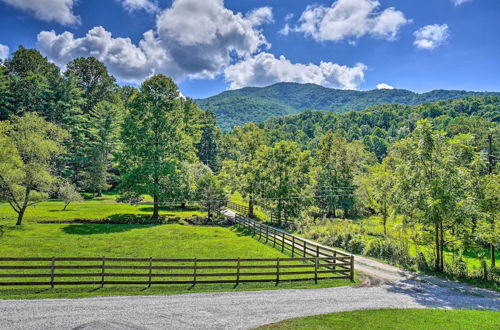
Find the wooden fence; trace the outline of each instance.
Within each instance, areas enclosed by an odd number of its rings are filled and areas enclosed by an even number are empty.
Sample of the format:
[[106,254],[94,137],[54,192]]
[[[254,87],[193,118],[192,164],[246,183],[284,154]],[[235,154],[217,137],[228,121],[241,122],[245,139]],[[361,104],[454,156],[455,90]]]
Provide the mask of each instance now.
[[[189,284],[193,285],[205,283],[219,284],[228,283],[269,282],[296,281],[317,280],[351,278],[350,257],[339,257],[334,258],[330,257],[277,258],[245,259],[241,258],[233,259],[172,259],[150,258],[109,258],[105,257],[91,258],[70,258],[66,257],[56,258],[0,258],[0,286],[44,286],[83,285],[143,285],[178,284]],[[334,270],[333,265],[342,268]]]
[[[339,269],[349,270],[351,280],[354,280],[354,256],[347,253],[343,252],[320,245],[316,243],[288,233],[254,220],[249,219],[238,214],[236,214],[234,218],[230,217],[235,223],[241,225],[251,232],[254,237],[258,237],[259,240],[263,240],[267,243],[272,243],[274,247],[279,248],[283,252],[287,251],[291,253],[292,257],[296,256],[300,256],[304,258],[310,257],[322,259],[330,257],[332,261],[332,269],[341,268]],[[349,261],[347,266],[344,264],[340,265],[336,265],[335,262],[340,259]]]
[[249,210],[248,206],[243,205],[228,201],[226,205],[227,205],[227,208],[231,209],[237,212],[246,216],[248,216],[249,212]]

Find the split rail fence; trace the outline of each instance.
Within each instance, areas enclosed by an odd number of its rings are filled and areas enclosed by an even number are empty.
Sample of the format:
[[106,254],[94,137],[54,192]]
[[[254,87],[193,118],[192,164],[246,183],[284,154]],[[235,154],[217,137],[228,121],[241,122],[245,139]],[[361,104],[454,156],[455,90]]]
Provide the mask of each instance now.
[[292,258],[222,259],[172,259],[150,258],[109,258],[105,257],[87,258],[51,257],[53,258],[0,258],[0,286],[35,286],[44,285],[52,287],[56,286],[73,285],[140,285],[183,284],[195,285],[204,283],[219,284],[227,283],[272,282],[292,281],[321,280],[337,278],[350,278],[349,271],[344,269],[333,269],[332,265],[348,267],[350,261],[342,256],[334,260],[330,257],[319,258],[315,257]]
[[[287,251],[291,253],[292,257],[299,256],[306,258],[310,257],[328,260],[329,259],[331,264],[327,265],[334,270],[339,269],[349,271],[349,278],[354,281],[354,256],[347,253],[326,247],[286,232],[264,224],[260,222],[247,218],[236,213],[234,218],[230,217],[233,222],[242,226],[251,232],[253,236],[266,243],[272,243],[273,247],[280,249],[283,252]],[[228,204],[228,208],[232,208],[232,205]],[[337,261],[342,261],[341,265]],[[239,211],[233,208],[237,212]]]

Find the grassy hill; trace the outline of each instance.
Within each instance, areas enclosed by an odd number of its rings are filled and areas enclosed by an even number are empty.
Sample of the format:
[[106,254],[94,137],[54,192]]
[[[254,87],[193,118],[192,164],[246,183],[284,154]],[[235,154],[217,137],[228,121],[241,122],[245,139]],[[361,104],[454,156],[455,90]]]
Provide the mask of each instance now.
[[295,114],[308,110],[324,110],[336,113],[342,113],[351,110],[361,110],[369,106],[383,104],[392,104],[415,105],[439,100],[456,99],[476,95],[489,95],[500,96],[500,92],[479,92],[448,90],[436,90],[420,94],[411,91],[399,89],[387,89],[366,91],[344,90],[333,89],[313,84],[283,83],[278,83],[273,85],[261,88],[251,87],[224,92],[208,98],[195,100],[197,104],[203,109],[212,111],[216,114],[219,126],[226,130],[238,125],[248,122],[260,122],[272,117]]

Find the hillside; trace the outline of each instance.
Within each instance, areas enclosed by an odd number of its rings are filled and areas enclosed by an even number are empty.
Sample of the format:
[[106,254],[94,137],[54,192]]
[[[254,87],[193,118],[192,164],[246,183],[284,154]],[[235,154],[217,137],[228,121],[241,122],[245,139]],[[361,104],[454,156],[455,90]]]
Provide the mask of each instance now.
[[487,95],[500,96],[500,92],[479,92],[448,90],[436,90],[420,94],[411,91],[399,89],[387,89],[366,91],[344,90],[334,89],[312,84],[284,83],[279,83],[262,88],[250,87],[237,90],[227,91],[205,99],[199,99],[195,101],[202,109],[213,111],[217,117],[218,124],[222,129],[227,130],[247,122],[260,122],[273,117],[300,113],[307,110],[324,110],[336,113],[341,113],[353,110],[361,110],[369,106],[383,104],[392,104],[415,105],[439,100],[456,99],[476,95]]

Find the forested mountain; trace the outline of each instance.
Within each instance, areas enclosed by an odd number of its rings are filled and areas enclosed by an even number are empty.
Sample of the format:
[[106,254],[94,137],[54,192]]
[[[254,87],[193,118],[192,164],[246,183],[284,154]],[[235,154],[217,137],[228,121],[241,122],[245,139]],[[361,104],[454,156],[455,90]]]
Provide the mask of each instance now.
[[216,114],[218,124],[222,129],[226,130],[246,122],[261,122],[271,117],[295,114],[308,110],[324,110],[336,113],[341,113],[353,110],[361,110],[369,106],[383,104],[393,104],[416,105],[439,100],[456,99],[476,95],[500,96],[500,92],[477,92],[450,90],[436,90],[420,94],[411,91],[399,89],[386,89],[366,91],[344,90],[333,89],[311,84],[285,83],[279,83],[262,88],[250,87],[229,91],[204,99],[199,99],[195,102],[203,109],[212,111]]
[[325,111],[306,111],[296,115],[272,118],[258,125],[265,130],[269,143],[284,140],[291,140],[299,143],[304,148],[312,150],[316,147],[321,136],[330,130],[338,132],[350,141],[359,140],[363,142],[368,150],[376,154],[380,161],[386,154],[388,147],[396,141],[405,137],[414,130],[417,120],[424,119],[432,119],[436,129],[442,129],[452,135],[462,133],[473,133],[478,138],[482,138],[477,135],[488,131],[484,128],[500,121],[500,96],[470,96],[463,99],[439,101],[417,105],[409,105],[389,104],[372,106],[360,111],[350,111],[346,113],[338,114]]

